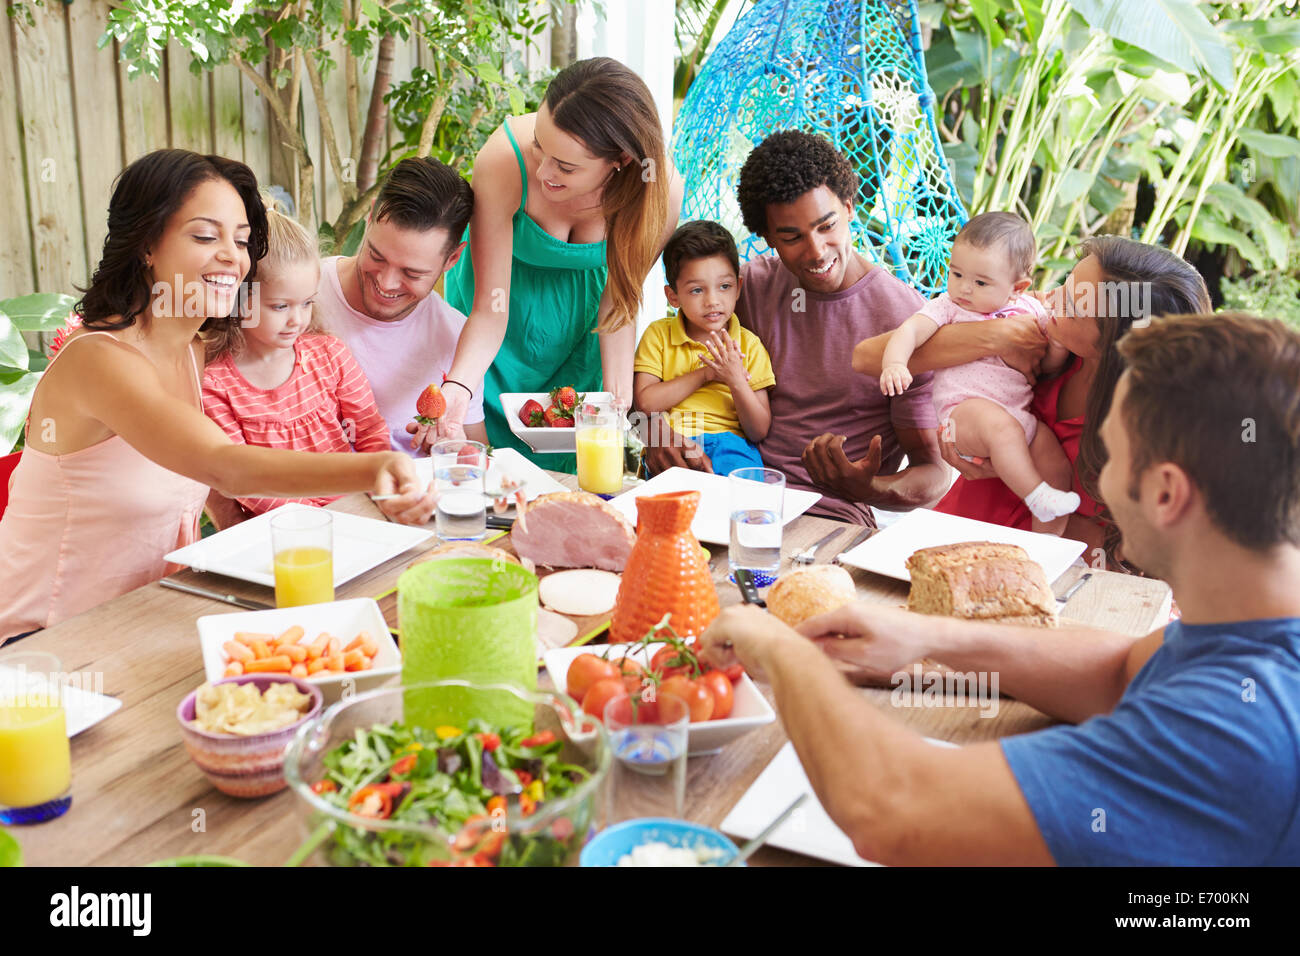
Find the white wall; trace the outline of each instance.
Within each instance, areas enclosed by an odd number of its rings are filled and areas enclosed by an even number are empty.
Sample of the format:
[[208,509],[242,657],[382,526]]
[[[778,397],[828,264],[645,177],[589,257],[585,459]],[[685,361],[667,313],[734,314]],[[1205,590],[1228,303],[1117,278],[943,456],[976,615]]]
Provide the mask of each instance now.
[[[604,55],[619,60],[635,71],[647,84],[655,100],[661,119],[665,124],[665,144],[671,142],[672,85],[676,54],[674,31],[675,5],[673,0],[605,0],[603,16],[599,15],[592,4],[586,3],[578,11],[576,21],[579,59]],[[661,266],[657,261],[646,278],[642,311],[637,323],[638,337],[649,323],[667,314],[667,303],[663,293],[663,275]]]

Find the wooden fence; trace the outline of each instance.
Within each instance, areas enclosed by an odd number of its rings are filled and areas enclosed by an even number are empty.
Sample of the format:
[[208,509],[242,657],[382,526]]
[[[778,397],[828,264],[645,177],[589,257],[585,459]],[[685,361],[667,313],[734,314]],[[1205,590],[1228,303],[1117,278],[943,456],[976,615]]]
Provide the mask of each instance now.
[[[251,82],[232,65],[196,76],[189,71],[189,54],[174,44],[168,49],[158,82],[143,76],[129,81],[115,41],[97,48],[107,22],[109,0],[77,0],[70,4],[51,2],[32,8],[36,24],[30,27],[20,18],[0,17],[0,164],[0,208],[8,214],[0,245],[0,299],[32,292],[69,292],[86,284],[99,259],[106,230],[106,210],[113,180],[125,165],[154,148],[177,147],[242,159],[264,185],[279,184],[296,196],[296,160],[275,134],[276,120]],[[318,221],[331,221],[341,209],[339,184],[326,158],[317,106],[309,84],[304,81],[299,113],[315,166],[315,202]],[[351,150],[344,109],[345,86],[341,67],[327,78],[325,89],[343,155]],[[415,39],[397,45],[393,79],[406,79],[415,66],[426,66],[427,50]],[[529,50],[530,65],[550,62],[549,37],[542,35],[540,49]],[[369,98],[374,60],[360,70],[362,111]],[[387,147],[397,133],[390,120]]]

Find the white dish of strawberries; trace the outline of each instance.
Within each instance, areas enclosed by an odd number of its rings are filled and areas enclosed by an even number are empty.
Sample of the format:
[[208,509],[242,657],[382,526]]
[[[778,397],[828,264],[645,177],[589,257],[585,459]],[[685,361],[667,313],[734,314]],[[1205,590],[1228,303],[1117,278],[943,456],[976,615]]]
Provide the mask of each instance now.
[[579,392],[570,386],[561,386],[549,392],[501,393],[500,398],[502,409],[513,433],[536,453],[574,453],[576,449],[574,429],[575,408],[580,402],[597,403],[613,402],[614,396],[608,392]]

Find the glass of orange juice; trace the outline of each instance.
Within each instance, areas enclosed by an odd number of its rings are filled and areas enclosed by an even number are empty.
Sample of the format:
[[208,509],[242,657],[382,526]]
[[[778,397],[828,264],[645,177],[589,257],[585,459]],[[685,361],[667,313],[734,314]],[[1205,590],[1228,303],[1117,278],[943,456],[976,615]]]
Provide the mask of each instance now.
[[585,403],[577,408],[575,415],[575,432],[578,484],[582,490],[600,495],[611,496],[622,492],[625,456],[624,417],[619,408],[611,404]]
[[273,554],[276,601],[277,608],[332,602],[334,598],[334,583],[332,552],[332,516],[330,512],[317,508],[291,508],[273,516],[270,521]]
[[0,824],[38,823],[61,815],[70,806],[70,746],[67,734],[60,661],[54,655],[42,652],[19,652],[0,655]]

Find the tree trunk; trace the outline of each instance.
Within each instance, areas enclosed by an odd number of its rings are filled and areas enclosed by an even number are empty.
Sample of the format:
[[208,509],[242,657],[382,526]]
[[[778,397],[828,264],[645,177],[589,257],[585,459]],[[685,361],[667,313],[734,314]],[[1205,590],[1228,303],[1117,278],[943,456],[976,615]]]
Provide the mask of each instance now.
[[[349,137],[348,154],[351,160],[350,168],[354,183],[356,167],[359,161],[361,143],[360,124],[359,83],[356,58],[351,51],[351,46],[345,40],[343,44],[345,85],[346,89],[346,108]],[[346,5],[346,21],[349,26],[355,28],[357,19],[357,4],[349,1]]]
[[577,58],[576,18],[578,13],[573,5],[566,5],[558,17],[553,18],[551,30],[551,67],[561,69],[573,63]]
[[365,194],[376,181],[382,141],[388,117],[388,108],[383,99],[391,84],[396,36],[386,34],[379,42],[374,81],[367,113],[367,121],[357,173],[357,191]]
[[417,155],[422,157],[430,154],[434,137],[450,96],[450,84],[446,84],[435,97],[421,129],[421,133],[417,151]]
[[1129,237],[1133,228],[1137,201],[1138,181],[1118,183],[1108,178],[1112,185],[1117,185],[1122,189],[1124,196],[1120,203],[1107,218],[1102,228],[1102,234]]
[[329,162],[339,183],[340,192],[344,203],[351,201],[355,195],[355,183],[351,182],[343,166],[336,133],[322,81],[317,68],[310,55],[304,52],[304,64],[316,102]]

